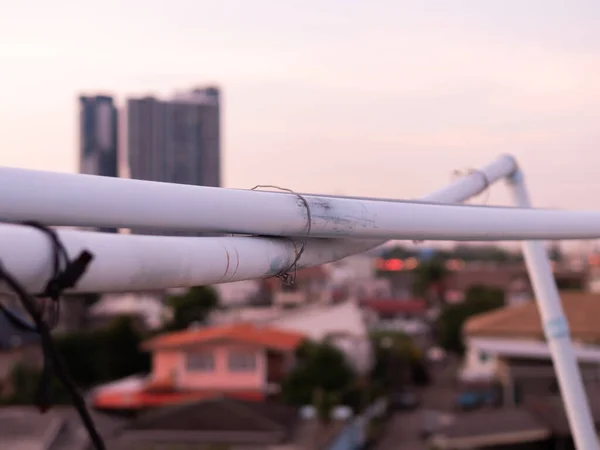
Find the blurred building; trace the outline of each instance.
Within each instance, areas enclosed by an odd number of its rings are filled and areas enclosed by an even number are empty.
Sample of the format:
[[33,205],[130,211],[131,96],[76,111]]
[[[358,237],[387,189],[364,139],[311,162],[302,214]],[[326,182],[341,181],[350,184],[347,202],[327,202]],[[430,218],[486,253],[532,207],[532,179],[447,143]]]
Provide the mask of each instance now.
[[[96,96],[79,96],[80,116],[80,139],[79,172],[83,174],[115,177],[119,176],[118,169],[118,115],[112,96],[98,95]],[[99,231],[116,232],[116,229],[107,228]]]
[[214,87],[207,87],[177,94],[173,97],[165,100],[152,97],[129,99],[127,103],[128,151],[130,174],[133,179],[218,187],[221,185],[220,152],[220,91]]
[[118,177],[117,148],[118,131],[117,126],[117,111],[111,96],[79,96],[80,108],[80,173],[94,175]]

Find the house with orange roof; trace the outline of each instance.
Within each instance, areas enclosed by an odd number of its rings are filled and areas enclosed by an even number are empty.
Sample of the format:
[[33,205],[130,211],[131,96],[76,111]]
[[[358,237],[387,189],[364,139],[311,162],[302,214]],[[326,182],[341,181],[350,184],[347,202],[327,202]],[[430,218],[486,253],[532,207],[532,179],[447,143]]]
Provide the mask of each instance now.
[[343,352],[356,371],[361,375],[367,374],[371,370],[373,362],[373,352],[365,315],[356,301],[351,299],[344,302],[333,304],[322,304],[314,303],[291,309],[286,309],[274,307],[240,309],[233,311],[221,311],[212,314],[210,318],[211,323],[220,324],[246,322],[302,334],[314,341],[321,342],[326,341],[333,345]]
[[[558,388],[549,348],[545,338],[544,327],[535,301],[519,305],[509,306],[471,317],[463,326],[463,337],[466,349],[463,366],[458,376],[464,381],[497,381],[504,387],[505,403],[519,403],[526,395],[544,396],[556,393]],[[579,364],[585,385],[595,385],[600,383],[600,323],[597,319],[600,314],[600,295],[582,292],[561,292],[561,299],[573,343],[574,352]]]
[[143,349],[152,353],[152,372],[147,378],[121,387],[119,382],[97,390],[92,394],[94,408],[105,410],[135,411],[187,401],[195,401],[220,395],[245,400],[263,400],[277,391],[280,382],[293,365],[295,351],[306,339],[305,335],[272,327],[243,324],[191,329],[160,335],[143,343]]

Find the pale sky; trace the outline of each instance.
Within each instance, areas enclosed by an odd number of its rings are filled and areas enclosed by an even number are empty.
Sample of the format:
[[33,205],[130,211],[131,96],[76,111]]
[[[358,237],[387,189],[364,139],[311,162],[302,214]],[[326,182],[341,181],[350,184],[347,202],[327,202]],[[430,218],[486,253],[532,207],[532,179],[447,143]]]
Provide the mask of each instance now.
[[[299,191],[354,195],[415,198],[450,182],[454,169],[465,169],[486,163],[502,152],[514,153],[525,170],[536,206],[600,209],[600,2],[596,0],[401,1],[397,0],[102,0],[23,0],[0,5],[0,165],[71,172],[77,170],[77,94],[113,93],[121,105],[127,95],[146,93],[165,94],[210,82],[223,88],[223,161],[225,186],[249,188],[257,184],[276,184]],[[491,192],[489,203],[504,203],[507,197],[503,185]]]

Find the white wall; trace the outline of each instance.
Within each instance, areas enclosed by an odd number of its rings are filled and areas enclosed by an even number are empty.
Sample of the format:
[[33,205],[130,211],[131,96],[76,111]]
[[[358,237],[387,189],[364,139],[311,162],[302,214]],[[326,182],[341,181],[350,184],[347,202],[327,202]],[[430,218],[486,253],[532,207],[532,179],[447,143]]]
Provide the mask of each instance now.
[[334,263],[328,264],[328,268],[333,269],[332,275],[335,277],[340,277],[344,279],[361,278],[373,278],[375,272],[374,269],[374,258],[366,255],[355,255],[348,257]]
[[236,282],[218,284],[213,286],[218,293],[221,305],[226,306],[239,305],[247,303],[250,298],[258,293],[260,289],[260,283],[256,280],[244,280]]
[[346,355],[350,361],[359,372],[363,373],[371,367],[372,361],[372,351],[369,340],[368,331],[362,312],[356,303],[351,301],[331,306],[314,306],[291,311],[277,318],[268,321],[269,325],[302,333],[314,340],[321,341],[332,335],[350,335],[354,341],[350,346],[346,339],[338,338],[335,343]]
[[469,340],[467,340],[466,345],[467,348],[465,354],[462,367],[459,376],[462,380],[480,379],[484,379],[492,377],[495,375],[498,365],[498,359],[496,355],[492,354],[485,354],[470,344]]

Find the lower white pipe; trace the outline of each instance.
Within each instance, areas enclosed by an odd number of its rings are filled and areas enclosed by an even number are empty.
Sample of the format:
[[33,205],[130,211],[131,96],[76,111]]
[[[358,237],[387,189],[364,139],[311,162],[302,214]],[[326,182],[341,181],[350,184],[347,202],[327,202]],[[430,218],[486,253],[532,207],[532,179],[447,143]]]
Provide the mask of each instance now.
[[[164,237],[133,235],[118,235],[86,231],[58,230],[59,235],[69,254],[74,257],[83,249],[89,249],[95,257],[88,270],[78,284],[74,292],[111,292],[145,290],[212,284],[272,276],[291,266],[295,257],[294,245],[288,240],[247,237],[205,238]],[[51,247],[48,237],[39,231],[29,227],[14,225],[0,225],[0,253],[3,265],[31,292],[40,292],[51,275]],[[333,260],[350,252],[359,253],[369,246],[364,241],[360,241],[355,247],[350,241],[336,249],[333,242],[325,254],[317,248],[307,248],[303,254],[304,266],[321,265],[324,261]]]

